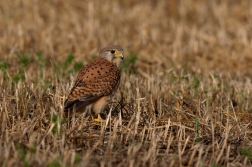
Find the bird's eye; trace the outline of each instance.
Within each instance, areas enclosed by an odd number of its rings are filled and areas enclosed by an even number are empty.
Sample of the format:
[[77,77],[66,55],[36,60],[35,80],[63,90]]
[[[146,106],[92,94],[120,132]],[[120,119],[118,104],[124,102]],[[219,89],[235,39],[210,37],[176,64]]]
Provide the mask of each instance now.
[[114,54],[115,52],[115,50],[111,50],[111,53]]

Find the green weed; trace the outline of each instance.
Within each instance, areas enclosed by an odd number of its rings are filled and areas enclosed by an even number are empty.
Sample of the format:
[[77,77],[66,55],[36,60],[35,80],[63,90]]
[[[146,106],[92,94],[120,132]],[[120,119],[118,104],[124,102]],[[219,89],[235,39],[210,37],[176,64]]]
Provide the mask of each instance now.
[[30,55],[25,53],[20,53],[19,55],[18,53],[18,58],[20,63],[22,64],[23,68],[26,68],[28,65],[29,64],[33,61]]
[[76,153],[75,156],[74,164],[76,165],[80,163],[81,162],[81,158],[80,154]]
[[198,116],[196,116],[195,119],[195,141],[197,141],[198,137],[199,123]]
[[195,76],[193,82],[193,87],[196,89],[198,89],[200,85],[200,81],[198,77]]
[[19,143],[16,143],[16,147],[19,153],[21,159],[25,167],[30,167],[31,166],[30,162],[26,159],[26,153],[25,149],[21,147]]
[[48,164],[48,167],[61,167],[61,165],[59,161],[60,161],[60,158],[59,157],[57,158],[52,162]]
[[21,80],[21,75],[22,74],[19,73],[15,74],[12,78],[13,83],[16,84]]
[[9,79],[7,73],[7,66],[8,68],[7,62],[1,62],[0,60],[0,69],[3,73],[4,75],[4,79],[7,80]]
[[244,156],[251,160],[252,158],[252,149],[247,147],[240,149],[240,153]]
[[74,69],[75,71],[79,71],[83,66],[83,63],[81,62],[75,62],[74,65]]
[[43,59],[42,60],[43,52],[39,51],[41,52],[37,52],[36,55],[38,58],[38,65],[40,68],[41,70],[45,65],[45,63]]
[[63,68],[66,69],[67,69],[68,66],[72,63],[74,59],[74,55],[73,54],[69,54],[63,65]]

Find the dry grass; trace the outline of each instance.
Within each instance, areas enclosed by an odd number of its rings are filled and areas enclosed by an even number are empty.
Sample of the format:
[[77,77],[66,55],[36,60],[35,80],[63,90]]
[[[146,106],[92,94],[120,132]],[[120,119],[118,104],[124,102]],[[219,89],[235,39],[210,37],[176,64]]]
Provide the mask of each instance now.
[[[0,1],[0,85],[0,166],[102,166],[209,166],[214,167],[227,166],[232,167],[252,165],[252,82],[252,4],[250,0],[241,1],[237,0],[207,1],[190,0],[144,1],[111,1],[52,0],[50,1],[25,0],[21,1]],[[121,45],[125,50],[125,61],[122,72],[122,81],[118,93],[104,115],[107,121],[103,124],[96,124],[91,121],[89,116],[75,115],[70,118],[62,117],[63,102],[81,65],[85,64],[98,54],[99,49],[112,43]]]

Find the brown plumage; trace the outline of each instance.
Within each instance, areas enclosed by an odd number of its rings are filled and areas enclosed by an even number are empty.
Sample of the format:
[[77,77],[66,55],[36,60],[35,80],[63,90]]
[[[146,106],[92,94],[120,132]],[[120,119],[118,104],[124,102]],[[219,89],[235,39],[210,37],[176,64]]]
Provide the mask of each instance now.
[[[100,115],[103,110],[107,104],[112,98],[118,88],[120,81],[120,65],[123,58],[123,49],[118,46],[112,45],[107,47],[106,47],[100,51],[99,57],[96,58],[91,62],[80,70],[75,83],[69,94],[67,99],[64,105],[64,111],[66,112],[75,110],[77,112],[83,112],[87,109],[89,109],[91,114],[94,121],[102,121]],[[98,113],[98,118],[94,120],[94,118]]]

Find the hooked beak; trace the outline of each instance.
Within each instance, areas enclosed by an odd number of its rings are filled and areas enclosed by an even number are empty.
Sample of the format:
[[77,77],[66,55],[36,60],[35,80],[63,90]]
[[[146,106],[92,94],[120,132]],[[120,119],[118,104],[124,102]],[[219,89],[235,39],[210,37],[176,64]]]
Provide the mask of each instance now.
[[124,59],[123,52],[117,51],[115,53],[115,57],[118,58],[120,58],[122,61]]

